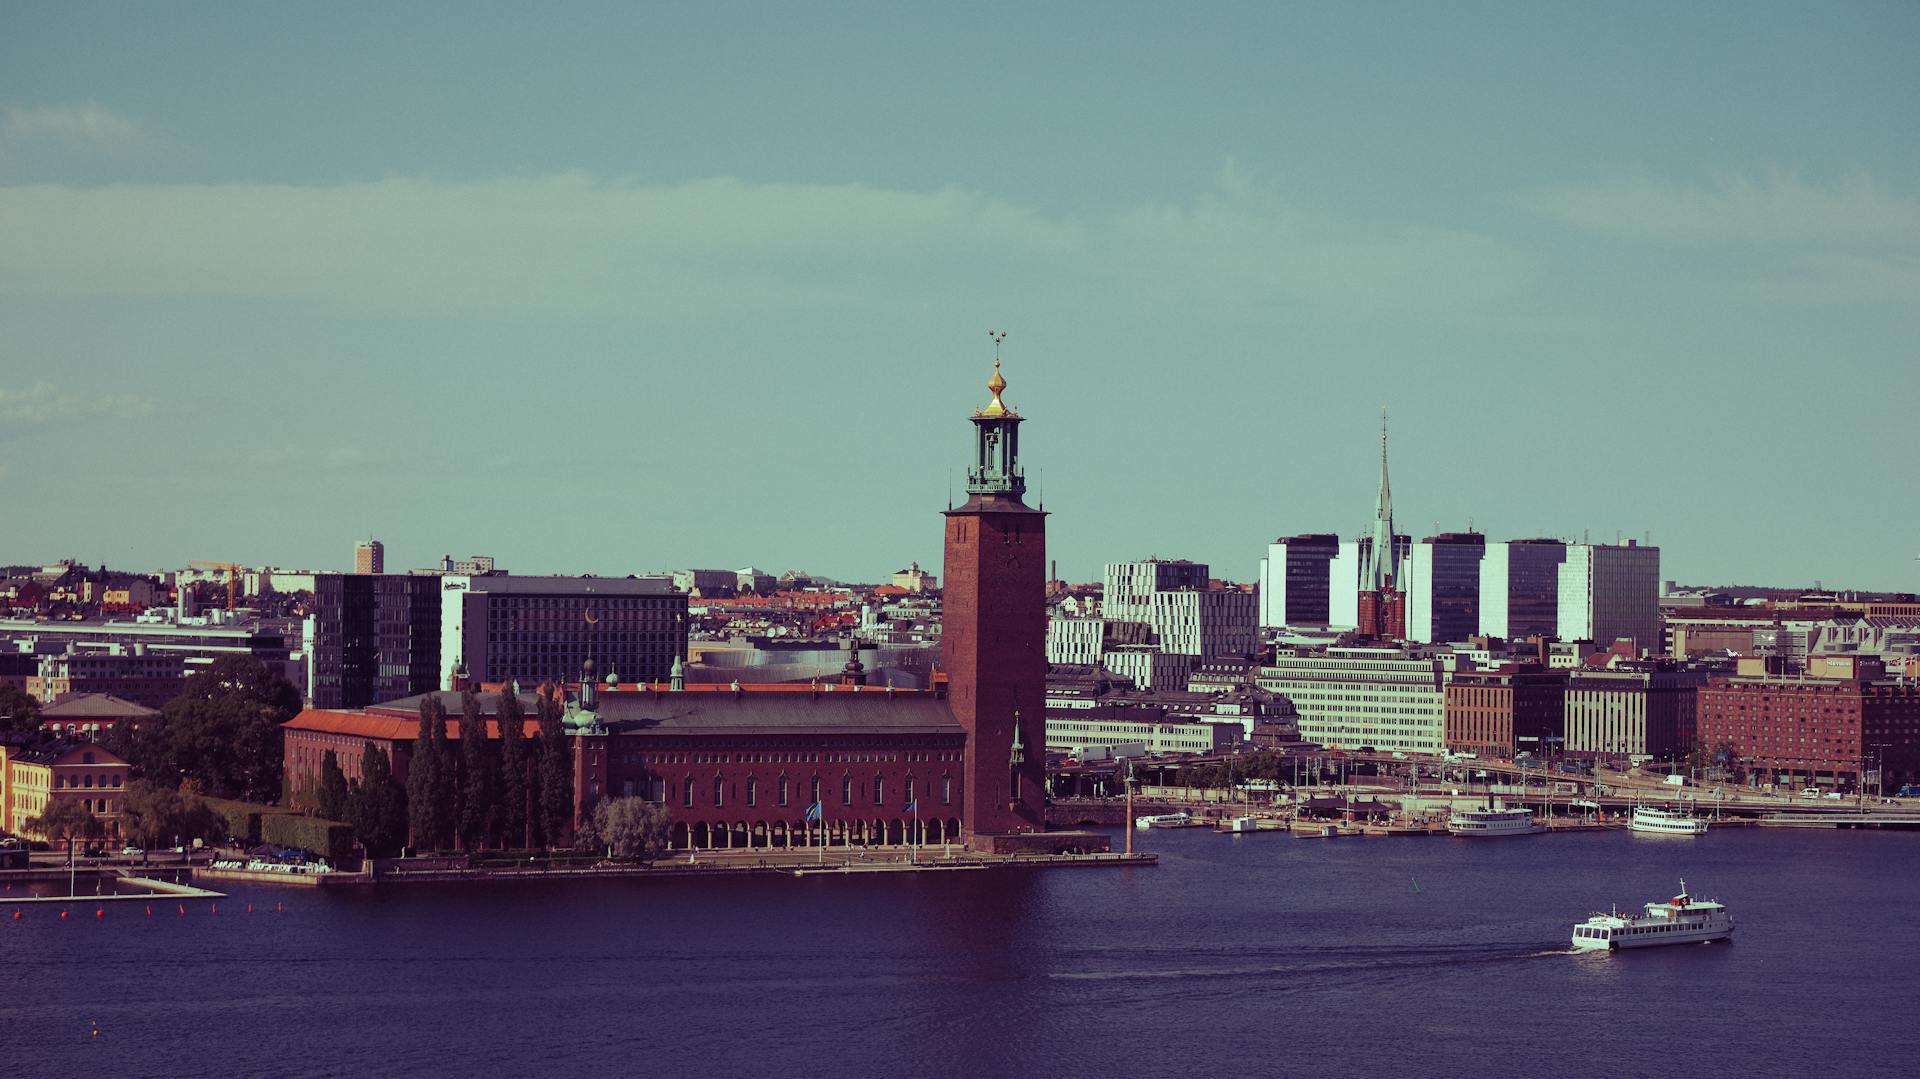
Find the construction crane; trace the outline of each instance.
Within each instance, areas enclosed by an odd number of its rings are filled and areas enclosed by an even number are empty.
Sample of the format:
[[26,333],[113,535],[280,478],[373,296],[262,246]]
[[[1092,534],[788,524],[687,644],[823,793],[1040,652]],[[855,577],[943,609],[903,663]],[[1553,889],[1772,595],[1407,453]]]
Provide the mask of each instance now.
[[247,567],[236,563],[198,560],[189,560],[189,566],[206,569],[225,570],[227,574],[227,598],[226,609],[230,611],[237,609],[238,573]]

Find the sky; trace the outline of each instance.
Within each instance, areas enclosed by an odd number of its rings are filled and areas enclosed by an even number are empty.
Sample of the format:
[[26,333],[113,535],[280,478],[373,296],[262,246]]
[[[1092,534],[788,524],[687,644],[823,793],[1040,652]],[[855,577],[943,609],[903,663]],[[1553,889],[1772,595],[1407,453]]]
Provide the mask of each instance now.
[[1920,5],[1742,3],[1102,4],[0,5],[0,564],[73,558],[135,570],[205,559],[348,570],[357,538],[381,538],[391,570],[486,553],[514,572],[622,574],[701,565],[875,580],[911,562],[940,565],[943,509],[963,474],[999,328],[1009,403],[1027,417],[1021,448],[1062,577],[1090,581],[1108,560],[1184,556],[1248,581],[1275,536],[1368,528],[1377,485],[1380,409],[1390,410],[1394,504],[1403,532],[1650,539],[1679,581],[1920,591],[1914,407],[1920,384]]

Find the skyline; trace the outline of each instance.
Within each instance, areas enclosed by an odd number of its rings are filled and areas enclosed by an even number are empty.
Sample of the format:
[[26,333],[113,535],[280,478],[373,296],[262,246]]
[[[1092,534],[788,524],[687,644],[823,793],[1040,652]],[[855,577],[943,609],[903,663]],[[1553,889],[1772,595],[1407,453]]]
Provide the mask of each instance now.
[[865,8],[753,14],[571,7],[572,21],[370,8],[330,26],[237,6],[163,14],[129,6],[15,10],[0,16],[0,486],[13,506],[0,557],[148,568],[204,558],[345,569],[356,538],[381,538],[396,569],[482,552],[517,574],[754,565],[857,579],[939,559],[937,512],[967,462],[966,414],[986,401],[990,326],[1006,327],[1007,401],[1031,420],[1022,442],[1064,577],[1090,580],[1105,561],[1183,557],[1245,582],[1277,535],[1364,532],[1377,488],[1374,423],[1392,410],[1396,516],[1413,536],[1473,526],[1495,538],[1645,536],[1662,548],[1662,577],[1697,583],[1920,591],[1907,470],[1920,312],[1920,148],[1896,136],[1920,88],[1908,56],[1920,14],[1897,4],[1822,8],[1626,5],[1604,15],[1505,8],[1118,8],[1098,26],[1069,8],[991,16]]

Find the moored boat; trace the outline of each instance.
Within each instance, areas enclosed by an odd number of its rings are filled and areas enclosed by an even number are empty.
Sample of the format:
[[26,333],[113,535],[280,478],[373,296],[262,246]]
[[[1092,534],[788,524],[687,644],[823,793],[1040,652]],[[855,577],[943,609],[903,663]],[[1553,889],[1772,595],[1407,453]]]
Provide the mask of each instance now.
[[1498,837],[1537,834],[1546,830],[1536,823],[1531,810],[1523,807],[1506,808],[1497,804],[1485,809],[1456,810],[1450,815],[1447,826],[1449,833],[1456,836],[1479,837]]
[[1645,914],[1596,913],[1574,927],[1572,945],[1575,950],[1615,950],[1702,942],[1731,939],[1734,927],[1728,908],[1716,901],[1695,899],[1689,895],[1682,879],[1680,893],[1670,900],[1645,904]]
[[1635,806],[1632,811],[1628,828],[1636,833],[1677,835],[1700,835],[1707,831],[1708,821],[1683,810],[1652,806]]

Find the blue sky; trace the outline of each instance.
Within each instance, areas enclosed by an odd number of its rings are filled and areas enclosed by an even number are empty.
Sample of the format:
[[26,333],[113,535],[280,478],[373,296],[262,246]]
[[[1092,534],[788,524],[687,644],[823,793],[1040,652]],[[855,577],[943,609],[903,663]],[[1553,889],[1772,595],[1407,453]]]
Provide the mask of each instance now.
[[1920,315],[1919,7],[1909,4],[1743,5],[636,5],[6,6],[0,27],[0,562],[72,557],[136,568],[207,558],[338,569],[370,532],[402,569],[448,554],[491,553],[515,571],[625,573],[693,564],[874,578],[911,560],[939,564],[939,517],[992,361],[986,330],[1006,328],[1007,399],[1030,418],[1022,448],[1045,489],[1053,552],[1072,579],[1120,557],[1192,557],[1245,580],[1274,535],[1366,527],[1373,497],[1378,408],[1392,409],[1396,509],[1409,532],[1476,527],[1500,537],[1651,535],[1679,580],[1920,589],[1913,425]]

